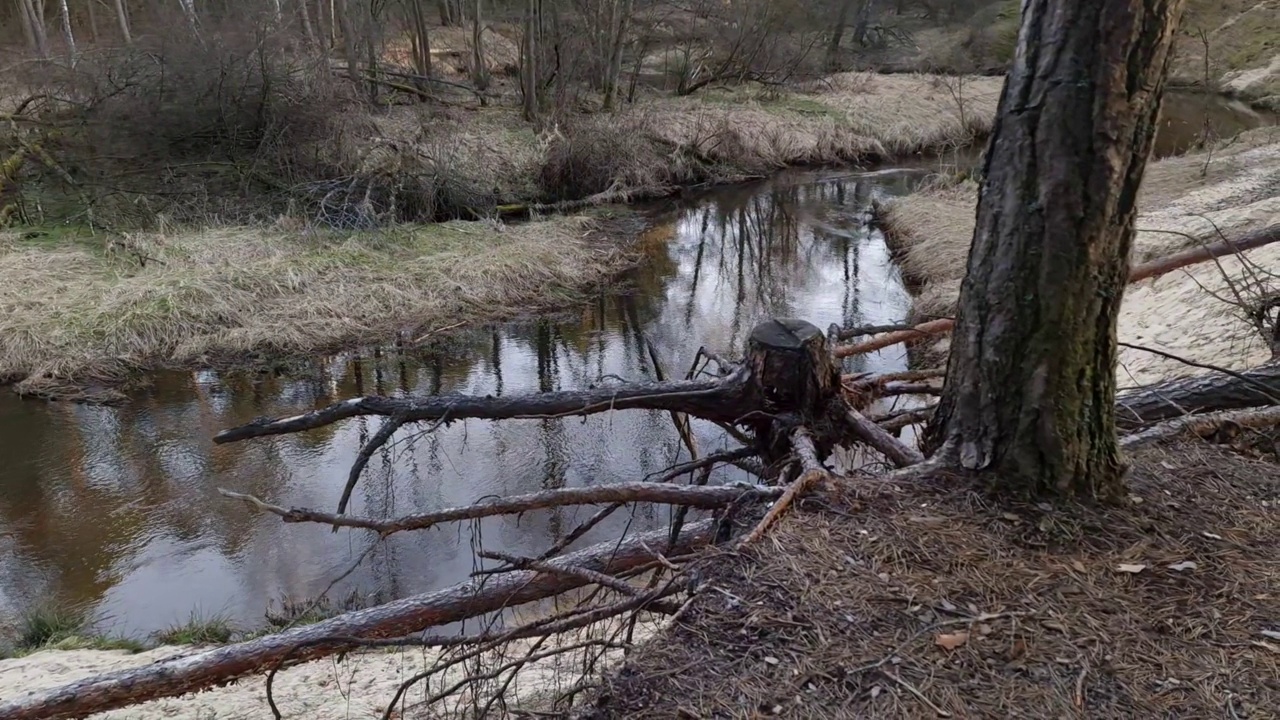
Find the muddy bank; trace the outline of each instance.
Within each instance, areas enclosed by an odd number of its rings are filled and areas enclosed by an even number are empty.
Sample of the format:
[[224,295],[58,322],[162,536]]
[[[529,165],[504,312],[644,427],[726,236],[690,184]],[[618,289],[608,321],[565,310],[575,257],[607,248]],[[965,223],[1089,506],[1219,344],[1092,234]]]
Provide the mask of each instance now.
[[500,319],[570,303],[632,262],[626,247],[639,225],[622,217],[560,216],[538,222],[515,224],[453,222],[358,233],[334,233],[284,227],[238,227],[164,233],[134,233],[117,240],[89,236],[0,233],[0,377],[13,382],[18,393],[59,397],[76,396],[84,390],[97,397],[149,370],[202,366],[259,355],[288,356],[318,353],[346,345],[399,339],[410,344],[432,330],[456,324]]
[[[1208,150],[1150,163],[1140,196],[1133,261],[1139,263],[1218,239],[1218,231],[1230,237],[1280,222],[1280,128],[1262,128],[1221,143]],[[1233,286],[1254,299],[1275,279],[1267,269],[1280,267],[1280,247],[1268,246],[1214,263],[1204,263],[1127,288],[1119,324],[1121,341],[1152,347],[1200,362],[1235,368],[1254,366],[1270,358],[1269,348],[1234,301]],[[966,182],[954,186],[938,187],[886,202],[879,213],[904,270],[916,284],[915,316],[949,316],[959,291],[973,229],[977,184]],[[1123,388],[1196,372],[1195,368],[1139,350],[1121,349],[1119,382]],[[945,338],[933,345],[934,352],[945,353]]]

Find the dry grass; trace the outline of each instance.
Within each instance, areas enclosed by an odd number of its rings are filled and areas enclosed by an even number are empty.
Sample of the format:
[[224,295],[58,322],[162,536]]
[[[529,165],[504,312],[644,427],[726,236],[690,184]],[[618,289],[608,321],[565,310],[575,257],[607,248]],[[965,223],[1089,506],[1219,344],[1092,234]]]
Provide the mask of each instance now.
[[581,199],[601,193],[651,195],[692,183],[731,181],[791,166],[876,160],[961,147],[990,131],[1002,82],[999,78],[843,73],[795,89],[713,88],[686,98],[650,97],[611,115],[565,115],[538,136],[508,108],[499,107],[467,112],[414,107],[397,108],[382,116],[351,114],[328,135],[301,149],[301,155],[326,158],[325,163],[353,177],[378,178],[380,188],[416,178],[444,213],[485,212],[500,204]]
[[609,718],[1035,718],[1273,718],[1280,702],[1280,642],[1261,633],[1280,631],[1274,610],[1280,579],[1280,471],[1273,448],[1265,459],[1197,441],[1177,446],[1148,448],[1134,458],[1130,503],[1117,509],[995,505],[983,493],[948,477],[904,485],[853,478],[843,502],[801,505],[745,556],[722,551],[705,561],[698,598],[675,629],[644,644],[602,690],[590,718]]
[[[1138,263],[1218,239],[1216,227],[1229,237],[1280,221],[1280,130],[1264,127],[1222,143],[1212,151],[1161,160],[1149,165],[1139,201],[1138,233],[1132,254]],[[1237,284],[1258,274],[1235,257],[1216,263],[1206,263],[1128,288],[1120,320],[1121,340],[1153,346],[1191,359],[1231,367],[1250,367],[1268,359],[1270,352],[1238,307],[1219,299],[1231,295],[1227,277]],[[976,183],[968,182],[940,187],[897,199],[882,208],[882,220],[901,259],[901,266],[918,288],[914,314],[920,317],[951,316],[963,275],[975,221]],[[1121,352],[1122,385],[1140,384],[1194,371],[1171,360],[1128,349]],[[1280,248],[1269,246],[1246,253],[1251,263],[1264,268],[1280,268]],[[944,351],[945,341],[935,351]]]
[[19,392],[48,393],[87,383],[116,384],[140,370],[164,366],[185,366],[254,353],[279,354],[312,353],[351,343],[385,341],[399,332],[414,338],[420,331],[467,319],[491,319],[570,302],[578,290],[609,277],[629,260],[618,244],[592,234],[593,222],[583,217],[561,217],[550,220],[503,227],[494,224],[458,222],[364,234],[329,234],[252,229],[228,229],[130,236],[127,252],[102,253],[98,241],[38,243],[7,234],[0,239],[0,376],[19,381]]

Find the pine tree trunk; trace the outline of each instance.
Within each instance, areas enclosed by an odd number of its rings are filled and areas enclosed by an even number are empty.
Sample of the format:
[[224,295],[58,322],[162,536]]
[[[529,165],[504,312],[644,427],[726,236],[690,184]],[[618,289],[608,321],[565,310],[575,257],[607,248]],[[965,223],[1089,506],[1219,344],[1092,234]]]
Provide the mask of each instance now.
[[967,276],[961,290],[944,396],[928,432],[927,444],[950,466],[988,476],[997,487],[1022,494],[1115,498],[1122,490],[1123,463],[1117,446],[1115,412],[1116,321],[1127,276],[1137,193],[1150,150],[1182,0],[1025,0],[1016,58],[1005,83],[988,152]]

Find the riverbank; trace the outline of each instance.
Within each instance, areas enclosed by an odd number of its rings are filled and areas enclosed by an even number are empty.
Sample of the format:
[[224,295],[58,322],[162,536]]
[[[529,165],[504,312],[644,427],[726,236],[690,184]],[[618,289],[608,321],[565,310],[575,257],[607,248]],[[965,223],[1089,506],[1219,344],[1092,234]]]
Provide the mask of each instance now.
[[[335,231],[306,218],[286,216],[274,225],[191,226],[158,232],[82,233],[59,228],[0,233],[0,377],[26,396],[103,399],[150,369],[192,367],[247,358],[301,355],[419,335],[460,322],[478,323],[566,305],[629,265],[628,238],[636,229],[592,215],[550,216],[519,223],[453,221],[358,231]],[[740,179],[795,165],[881,160],[964,146],[989,130],[1002,80],[844,73],[812,85],[788,90],[710,89],[694,97],[654,99],[615,114],[582,116],[538,136],[511,108],[492,108],[426,120],[434,110],[416,106],[344,118],[346,132],[318,136],[309,152],[328,153],[335,168],[347,157],[352,175],[373,179],[434,177],[433,204],[488,213],[539,200],[588,200],[587,204],[666,194],[684,185]]]
[[[1230,238],[1280,221],[1280,128],[1262,128],[1222,142],[1210,149],[1150,163],[1141,191],[1132,261],[1139,263],[1218,239],[1218,231]],[[1269,281],[1266,268],[1280,267],[1280,247],[1271,245],[1214,263],[1205,263],[1128,287],[1118,324],[1121,341],[1151,347],[1195,361],[1236,369],[1259,365],[1270,357],[1269,347],[1233,300],[1232,285],[1256,300],[1260,287]],[[917,318],[950,316],[960,287],[973,230],[978,185],[971,181],[924,190],[886,203],[880,209],[880,217],[903,270],[917,288],[914,313]],[[1196,372],[1195,368],[1147,352],[1125,348],[1120,353],[1120,386],[1129,387]],[[947,339],[933,342],[925,352],[935,358],[946,354]]]
[[[431,717],[452,712],[465,718],[473,700],[484,703],[493,695],[501,694],[503,706],[534,712],[553,709],[563,694],[577,694],[574,688],[584,676],[584,663],[602,672],[617,665],[623,655],[618,638],[626,633],[627,618],[619,617],[543,640],[516,640],[481,656],[442,668],[407,692],[392,717],[427,717],[412,709],[414,705],[461,682],[460,691],[433,706]],[[273,681],[272,696],[284,719],[341,720],[380,718],[404,681],[465,653],[470,648],[457,649],[388,649],[348,653],[337,659],[305,663],[280,672]],[[101,674],[141,667],[166,659],[200,653],[209,647],[164,646],[137,653],[115,650],[51,649],[0,662],[0,700],[64,685]],[[254,676],[230,685],[180,697],[157,700],[89,716],[94,720],[258,720],[272,716],[263,676]],[[508,680],[509,672],[473,679],[526,653],[550,655],[524,664],[515,681]],[[660,630],[661,618],[641,616],[631,641],[640,644]],[[546,652],[553,648],[566,648],[562,656]]]
[[237,227],[155,233],[131,233],[118,240],[78,235],[0,234],[0,376],[14,382],[18,393],[52,397],[110,397],[110,391],[150,370],[241,361],[251,356],[291,356],[321,353],[346,346],[400,340],[409,345],[434,330],[459,323],[497,320],[568,304],[633,262],[624,234],[633,223],[614,217],[576,215],[520,224],[453,222],[356,233]]

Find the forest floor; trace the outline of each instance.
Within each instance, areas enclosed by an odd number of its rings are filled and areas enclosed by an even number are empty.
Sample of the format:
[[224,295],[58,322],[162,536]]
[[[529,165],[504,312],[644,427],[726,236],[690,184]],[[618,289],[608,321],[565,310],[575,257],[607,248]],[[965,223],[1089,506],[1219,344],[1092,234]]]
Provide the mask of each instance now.
[[[1280,223],[1280,128],[1271,127],[1254,130],[1207,150],[1156,161],[1148,166],[1141,191],[1133,258],[1136,264],[1219,239],[1219,231],[1230,239],[1259,228]],[[1270,245],[1212,263],[1204,263],[1127,287],[1119,323],[1120,341],[1164,351],[1197,362],[1239,369],[1257,366],[1269,358],[1269,350],[1248,317],[1244,303],[1280,289],[1280,246]],[[881,218],[904,272],[916,286],[915,313],[922,318],[950,315],[960,287],[974,226],[977,186],[972,181],[936,187],[891,201],[881,208]],[[1202,370],[1139,349],[1121,348],[1119,385],[1130,388]],[[935,357],[945,354],[945,337],[922,351]]]
[[800,503],[760,543],[744,552],[711,551],[703,561],[698,599],[674,629],[639,646],[597,696],[591,718],[1033,718],[1274,717],[1280,701],[1280,539],[1280,458],[1273,433],[1237,438],[1235,448],[1192,439],[1133,452],[1127,504],[1112,509],[992,503],[983,492],[951,477],[897,482],[856,475],[842,482],[843,498]]
[[[455,323],[494,320],[566,304],[629,265],[628,245],[640,226],[624,212],[588,211],[575,214],[541,214],[530,222],[468,221],[391,225],[382,230],[340,231],[305,218],[283,217],[273,225],[176,225],[157,231],[95,233],[54,225],[0,233],[0,377],[27,395],[100,399],[112,397],[112,389],[156,368],[193,366],[226,359],[311,353],[420,334]],[[421,104],[341,117],[341,127],[314,136],[315,152],[329,153],[333,164],[366,178],[438,178],[437,196],[462,207],[482,194],[489,209],[541,199],[596,197],[592,204],[670,193],[686,184],[728,181],[797,165],[888,159],[968,145],[990,129],[1001,79],[846,73],[800,88],[767,92],[711,89],[692,98],[658,98],[617,114],[583,117],[576,126],[536,134],[511,106],[445,112]]]

